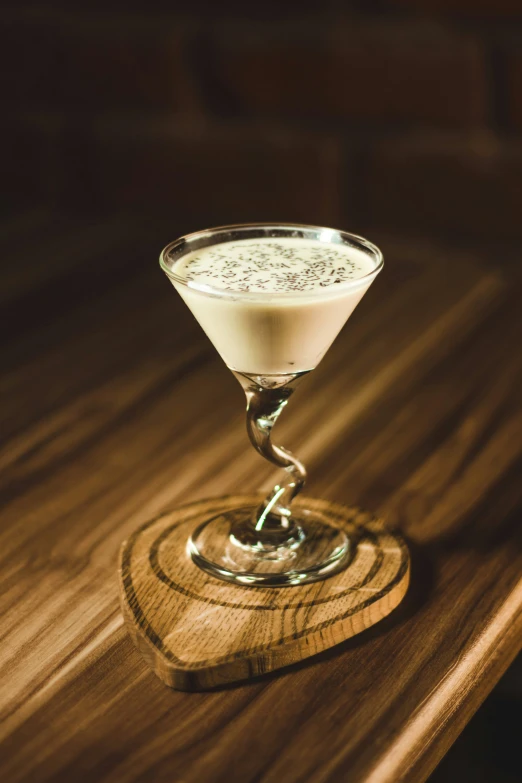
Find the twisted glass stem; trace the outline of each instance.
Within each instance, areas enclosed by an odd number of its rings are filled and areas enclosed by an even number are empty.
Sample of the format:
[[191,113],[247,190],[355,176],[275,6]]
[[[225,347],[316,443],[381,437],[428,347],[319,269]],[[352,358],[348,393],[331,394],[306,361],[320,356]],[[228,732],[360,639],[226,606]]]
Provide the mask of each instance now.
[[271,376],[270,378],[234,373],[245,390],[247,405],[247,431],[251,442],[258,452],[269,462],[286,471],[286,477],[276,484],[268,496],[253,514],[248,540],[242,542],[258,549],[270,549],[283,545],[287,546],[300,541],[301,533],[299,526],[292,518],[290,503],[303,487],[306,480],[306,470],[303,464],[289,451],[272,443],[271,438],[272,429],[303,375],[308,373],[293,374],[286,376]]

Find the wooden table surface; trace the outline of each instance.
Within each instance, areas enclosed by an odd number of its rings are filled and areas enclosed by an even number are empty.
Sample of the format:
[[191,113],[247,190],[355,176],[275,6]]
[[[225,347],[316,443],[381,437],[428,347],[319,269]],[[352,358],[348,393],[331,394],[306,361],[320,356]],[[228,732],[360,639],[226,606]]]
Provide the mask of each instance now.
[[275,434],[310,467],[309,495],[366,507],[399,524],[409,540],[413,559],[411,591],[399,609],[371,630],[304,663],[245,684],[193,695],[169,690],[149,670],[128,638],[119,608],[116,563],[119,545],[137,526],[162,509],[209,496],[267,488],[275,475],[246,441],[242,391],[156,265],[157,253],[177,231],[151,233],[120,221],[89,223],[33,212],[0,225],[3,313],[0,575],[0,779],[8,783],[116,783],[313,782],[388,783],[424,781],[519,650],[522,641],[521,518],[522,411],[521,288],[513,267],[498,267],[496,257],[397,240],[383,244],[387,265],[321,365],[297,392]]

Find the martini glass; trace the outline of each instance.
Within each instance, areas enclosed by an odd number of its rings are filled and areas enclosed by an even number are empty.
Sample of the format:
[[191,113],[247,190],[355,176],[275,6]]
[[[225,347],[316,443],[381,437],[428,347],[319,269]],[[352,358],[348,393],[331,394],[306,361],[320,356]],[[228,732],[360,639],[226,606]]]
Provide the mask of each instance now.
[[[332,524],[325,514],[301,504],[292,507],[292,502],[306,482],[306,468],[292,453],[272,443],[271,430],[299,383],[319,363],[349,316],[383,266],[382,255],[377,247],[361,237],[333,229],[293,224],[245,224],[215,228],[184,236],[167,246],[159,257],[162,268],[244,390],[246,396],[247,430],[252,445],[263,457],[283,471],[283,476],[266,498],[256,505],[239,507],[205,520],[192,534],[187,545],[187,551],[196,565],[215,577],[242,585],[258,586],[291,586],[320,580],[336,573],[348,564],[353,554],[354,546],[346,532]],[[275,241],[284,239],[315,240],[334,250],[341,246],[364,259],[366,274],[331,286],[309,290],[261,291],[231,290],[194,279],[184,270],[183,261],[189,253],[225,243],[268,238]]]

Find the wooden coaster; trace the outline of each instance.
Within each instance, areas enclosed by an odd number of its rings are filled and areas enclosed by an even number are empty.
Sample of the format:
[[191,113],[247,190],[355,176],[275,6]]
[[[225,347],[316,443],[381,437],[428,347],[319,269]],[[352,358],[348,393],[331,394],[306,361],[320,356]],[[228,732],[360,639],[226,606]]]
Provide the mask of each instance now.
[[228,496],[195,503],[163,513],[140,528],[122,545],[120,556],[120,583],[123,612],[133,640],[155,673],[169,686],[183,690],[200,690],[252,677],[290,664],[318,653],[368,628],[390,613],[404,597],[409,583],[409,553],[402,538],[384,528],[382,521],[358,509],[309,498],[294,501],[295,505],[315,509],[328,515],[331,523],[347,530],[356,542],[354,558],[345,570],[325,580],[306,585],[277,588],[239,586],[216,579],[195,566],[185,551],[189,534],[204,520],[223,511],[260,502],[258,496]]

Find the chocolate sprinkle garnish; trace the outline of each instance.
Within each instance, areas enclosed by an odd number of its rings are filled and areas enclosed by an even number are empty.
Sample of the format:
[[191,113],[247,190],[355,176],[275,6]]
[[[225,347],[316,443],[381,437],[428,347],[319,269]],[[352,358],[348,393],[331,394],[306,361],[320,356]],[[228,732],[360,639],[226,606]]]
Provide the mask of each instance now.
[[187,281],[191,281],[230,291],[279,293],[308,291],[337,285],[364,276],[369,270],[362,253],[344,245],[338,245],[313,240],[292,238],[288,245],[284,240],[241,240],[208,247],[191,254],[181,261],[180,267]]

